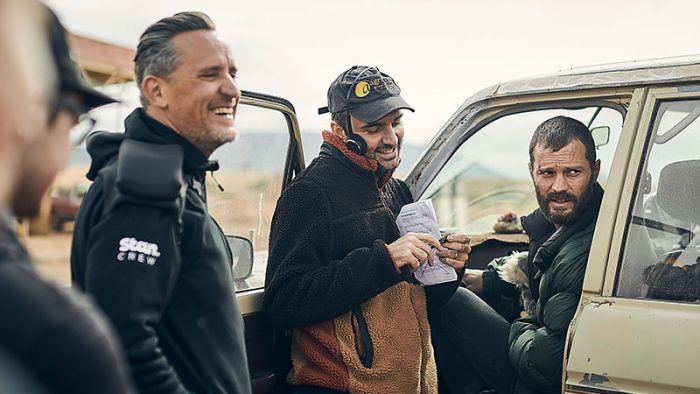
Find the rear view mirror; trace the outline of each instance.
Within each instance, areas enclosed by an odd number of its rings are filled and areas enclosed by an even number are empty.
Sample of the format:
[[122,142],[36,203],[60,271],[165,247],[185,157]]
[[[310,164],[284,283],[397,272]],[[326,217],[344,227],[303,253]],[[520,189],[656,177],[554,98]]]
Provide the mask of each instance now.
[[233,281],[241,281],[251,277],[253,266],[253,245],[251,241],[245,237],[225,235],[233,256]]
[[609,142],[610,132],[610,127],[606,126],[599,126],[593,128],[590,130],[596,147],[599,147],[605,145]]

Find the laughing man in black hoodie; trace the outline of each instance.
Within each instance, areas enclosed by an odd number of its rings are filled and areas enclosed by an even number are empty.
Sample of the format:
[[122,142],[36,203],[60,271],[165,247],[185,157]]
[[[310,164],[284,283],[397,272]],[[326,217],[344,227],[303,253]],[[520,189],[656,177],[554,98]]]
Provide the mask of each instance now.
[[88,176],[94,183],[85,197],[76,225],[71,261],[73,282],[93,296],[114,324],[122,340],[135,382],[142,393],[247,393],[251,392],[244,345],[242,320],[236,303],[231,270],[232,257],[224,235],[206,210],[205,171],[217,170],[218,164],[207,159],[215,149],[235,138],[234,117],[240,93],[235,80],[236,68],[229,48],[215,35],[213,22],[203,13],[187,12],[163,19],[148,28],[141,37],[135,58],[136,77],[143,105],[126,118],[124,134],[99,133],[88,139],[88,150],[93,160]]

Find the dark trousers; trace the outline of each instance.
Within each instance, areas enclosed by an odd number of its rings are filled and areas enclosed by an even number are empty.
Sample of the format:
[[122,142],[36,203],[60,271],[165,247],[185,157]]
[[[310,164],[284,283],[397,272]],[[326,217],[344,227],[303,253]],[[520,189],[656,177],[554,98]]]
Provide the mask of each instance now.
[[451,394],[476,393],[489,388],[501,393],[528,392],[517,384],[517,374],[510,362],[508,350],[509,323],[475,294],[464,288],[459,288],[453,297],[438,311],[431,314],[430,318],[433,343],[438,370],[441,378],[441,392],[445,385]]

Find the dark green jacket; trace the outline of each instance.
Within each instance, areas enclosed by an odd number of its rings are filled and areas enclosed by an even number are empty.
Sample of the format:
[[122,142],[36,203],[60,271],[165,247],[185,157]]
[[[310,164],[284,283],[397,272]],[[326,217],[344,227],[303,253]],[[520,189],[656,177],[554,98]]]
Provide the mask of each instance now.
[[[542,222],[543,214],[538,210],[523,220],[524,228],[531,237],[533,245],[542,245],[535,249],[531,248],[527,273],[536,306],[535,314],[519,319],[512,324],[509,337],[509,353],[511,362],[518,373],[519,383],[539,392],[548,393],[560,393],[564,346],[568,327],[575,313],[581,295],[584,276],[597,216],[603,193],[602,188],[596,183],[590,206],[578,220],[551,233],[552,226]],[[535,233],[542,237],[533,237]]]

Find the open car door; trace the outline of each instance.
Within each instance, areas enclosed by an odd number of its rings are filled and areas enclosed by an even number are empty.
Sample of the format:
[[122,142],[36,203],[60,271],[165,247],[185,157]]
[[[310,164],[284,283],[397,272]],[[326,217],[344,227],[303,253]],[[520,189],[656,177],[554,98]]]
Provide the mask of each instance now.
[[687,393],[700,391],[700,376],[697,372],[700,356],[696,346],[700,340],[700,249],[698,245],[700,214],[700,85],[687,85],[675,87],[654,87],[638,89],[621,137],[620,146],[601,211],[614,213],[599,218],[586,272],[581,303],[570,329],[564,391],[568,393]]
[[294,108],[286,99],[244,91],[237,109],[236,122],[238,134],[236,141],[221,147],[211,156],[220,162],[220,168],[214,176],[207,177],[208,203],[210,213],[219,224],[229,240],[234,255],[233,278],[235,284],[237,300],[244,320],[247,354],[254,394],[277,392],[275,386],[280,374],[274,373],[289,355],[282,351],[275,351],[274,330],[267,324],[262,312],[262,303],[270,226],[277,200],[281,192],[304,167],[304,161],[300,131]]

